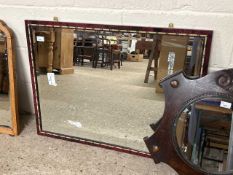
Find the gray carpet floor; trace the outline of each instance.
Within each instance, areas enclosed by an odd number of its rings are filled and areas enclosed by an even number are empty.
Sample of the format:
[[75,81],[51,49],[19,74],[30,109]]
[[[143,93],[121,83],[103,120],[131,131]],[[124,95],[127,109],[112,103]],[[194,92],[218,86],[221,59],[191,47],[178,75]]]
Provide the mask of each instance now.
[[20,121],[23,126],[21,126],[21,135],[14,137],[7,135],[0,134],[0,174],[3,175],[177,175],[170,167],[162,163],[155,165],[152,159],[132,155],[96,147],[61,140],[37,135],[36,132],[36,126],[34,116],[21,116]]
[[163,94],[156,94],[154,77],[151,75],[149,83],[144,83],[145,72],[147,67],[147,59],[142,62],[124,62],[121,68],[110,71],[109,68],[103,69],[99,68],[93,69],[88,65],[81,67],[76,65],[74,74],[64,75],[55,75],[57,86],[52,86],[48,85],[47,75],[42,75],[38,76],[39,92],[41,102],[42,124],[43,129],[52,132],[100,141],[132,148],[139,150],[148,151],[143,141],[143,137],[152,135],[153,133],[149,125],[157,121],[162,116],[164,107],[164,98]]

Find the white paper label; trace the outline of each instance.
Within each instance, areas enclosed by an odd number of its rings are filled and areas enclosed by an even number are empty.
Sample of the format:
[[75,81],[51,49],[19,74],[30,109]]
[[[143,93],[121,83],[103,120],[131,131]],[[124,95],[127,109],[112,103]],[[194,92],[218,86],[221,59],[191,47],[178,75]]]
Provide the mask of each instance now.
[[173,70],[175,61],[175,52],[169,52],[168,57],[168,75],[169,75],[173,74]]
[[48,84],[53,86],[57,86],[55,79],[55,74],[53,73],[47,73],[48,83]]
[[36,41],[39,42],[44,42],[45,41],[45,37],[43,36],[36,36]]
[[74,126],[78,128],[82,128],[82,124],[80,122],[76,121],[67,120],[67,121],[69,124]]
[[231,109],[232,103],[227,102],[223,101],[221,101],[220,106],[221,107],[229,109]]

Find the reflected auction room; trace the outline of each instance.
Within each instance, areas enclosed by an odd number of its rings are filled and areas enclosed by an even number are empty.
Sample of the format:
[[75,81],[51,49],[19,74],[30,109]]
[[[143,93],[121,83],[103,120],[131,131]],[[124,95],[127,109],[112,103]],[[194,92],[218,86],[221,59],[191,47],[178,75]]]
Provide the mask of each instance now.
[[21,2],[0,2],[0,142],[0,175],[27,175],[31,174],[48,175],[159,175],[233,175],[233,167],[233,37],[231,33],[233,16],[232,11],[233,2],[228,1],[218,2],[166,1],[162,2],[140,1],[131,2],[85,1],[47,1],[41,2],[25,0]]

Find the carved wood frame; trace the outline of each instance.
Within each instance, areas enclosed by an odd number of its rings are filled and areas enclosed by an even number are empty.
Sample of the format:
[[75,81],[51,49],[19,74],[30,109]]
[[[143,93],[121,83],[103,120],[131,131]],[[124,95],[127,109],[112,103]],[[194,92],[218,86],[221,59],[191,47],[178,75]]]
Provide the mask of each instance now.
[[180,151],[178,145],[175,133],[176,133],[176,124],[178,118],[185,108],[194,102],[204,98],[211,98],[211,97],[224,99],[229,100],[233,102],[233,69],[228,69],[219,71],[209,74],[204,77],[197,79],[190,79],[185,76],[183,72],[179,72],[166,78],[160,83],[163,88],[165,92],[165,110],[163,116],[158,123],[150,125],[155,133],[150,137],[143,138],[148,148],[155,163],[164,162],[172,167],[181,175],[204,175],[204,174],[221,175],[219,174],[229,175],[233,173],[213,173],[208,172],[185,160]]
[[9,74],[9,86],[10,102],[11,108],[10,106],[11,112],[11,126],[4,126],[0,125],[0,133],[2,133],[12,135],[18,135],[19,133],[19,129],[18,112],[17,93],[15,75],[15,58],[14,45],[13,32],[1,19],[0,22],[0,31],[1,31],[5,34],[6,38],[7,46],[8,66]]

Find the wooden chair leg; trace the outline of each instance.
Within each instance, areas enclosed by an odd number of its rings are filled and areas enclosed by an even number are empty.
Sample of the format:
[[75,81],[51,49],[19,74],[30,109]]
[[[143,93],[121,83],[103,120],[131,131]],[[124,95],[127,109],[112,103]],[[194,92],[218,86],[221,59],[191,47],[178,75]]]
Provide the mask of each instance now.
[[122,63],[123,61],[123,55],[124,54],[120,53],[120,62],[121,66],[124,64]]
[[81,64],[83,67],[84,63],[84,58],[82,56],[81,60]]
[[97,66],[97,64],[99,57],[99,55],[97,51],[96,51],[93,64],[94,64],[94,68],[98,67]]
[[95,55],[93,50],[92,58],[91,62],[92,60],[92,68],[96,67],[95,66]]
[[154,80],[158,79],[157,78],[157,73],[158,65],[158,61],[155,57],[154,62]]
[[153,62],[153,58],[149,58],[149,60],[147,68],[145,77],[144,82],[144,83],[148,83],[149,77],[150,72],[152,63]]
[[114,69],[113,68],[114,60],[113,53],[111,53],[110,56],[110,70]]
[[121,54],[119,52],[118,57],[118,69],[120,69],[121,63]]
[[123,66],[123,60],[122,56],[120,60],[121,66]]
[[105,60],[104,62],[105,54],[103,51],[101,57],[102,58],[101,63],[101,67],[104,67],[104,64]]

